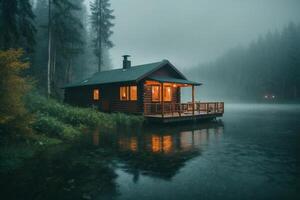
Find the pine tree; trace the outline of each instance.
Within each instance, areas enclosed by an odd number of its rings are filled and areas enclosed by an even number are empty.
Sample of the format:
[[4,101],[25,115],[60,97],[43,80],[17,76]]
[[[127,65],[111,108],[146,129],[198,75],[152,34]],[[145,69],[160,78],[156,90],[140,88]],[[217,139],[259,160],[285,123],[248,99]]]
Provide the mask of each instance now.
[[73,63],[75,59],[82,51],[83,46],[84,42],[82,39],[82,35],[81,30],[84,28],[81,21],[77,14],[81,9],[82,0],[72,1],[61,0],[57,0],[55,7],[53,18],[53,47],[54,51],[53,53],[54,65],[53,69],[55,74],[57,69],[55,66],[57,61],[64,66],[57,68],[61,71],[56,75],[64,75],[57,80],[63,80],[62,83],[63,84],[70,81],[72,75],[73,67]]
[[32,10],[32,6],[29,0],[0,0],[0,28],[1,32],[0,37],[0,49],[19,48],[23,48],[29,52],[33,50],[35,42],[35,35],[36,31],[35,26],[33,21],[35,17]]
[[19,32],[17,26],[17,13],[18,11],[17,0],[2,0],[0,4],[0,15],[1,13],[0,22],[0,29],[2,33],[0,35],[0,45],[1,49],[8,49],[14,47],[16,47],[17,41],[19,38]]
[[110,9],[111,4],[110,4],[109,0],[95,0],[90,4],[91,10],[91,22],[92,28],[95,33],[93,43],[94,49],[94,53],[98,59],[98,71],[101,71],[101,68],[103,64],[103,49],[105,48],[109,48],[113,47],[113,44],[110,38],[113,33],[114,32],[110,29],[115,25],[111,22],[115,18],[113,15],[113,11],[114,10]]
[[35,6],[34,13],[37,17],[36,18],[36,26],[37,30],[36,39],[38,41],[35,46],[35,50],[33,56],[32,67],[30,68],[31,72],[31,75],[35,77],[35,78],[38,82],[37,86],[38,86],[39,91],[46,94],[45,90],[47,87],[47,82],[44,80],[47,80],[47,71],[48,49],[48,0],[41,0],[37,1]]
[[52,95],[57,96],[58,91],[57,88],[61,85],[69,82],[72,76],[73,67],[73,63],[76,57],[81,53],[82,53],[84,41],[82,39],[82,35],[81,31],[83,28],[82,23],[78,14],[77,13],[82,9],[83,0],[76,0],[75,2],[70,0],[48,0],[48,56],[47,79],[47,90],[48,96]]

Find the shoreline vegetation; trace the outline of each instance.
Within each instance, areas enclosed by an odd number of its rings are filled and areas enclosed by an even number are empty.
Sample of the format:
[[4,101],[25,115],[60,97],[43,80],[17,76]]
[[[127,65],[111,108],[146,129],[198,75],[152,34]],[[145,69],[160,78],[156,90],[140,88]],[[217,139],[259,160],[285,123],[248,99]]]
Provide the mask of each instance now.
[[1,145],[0,154],[1,165],[0,166],[0,172],[4,169],[14,169],[18,166],[25,160],[34,156],[37,151],[44,150],[50,146],[62,144],[69,144],[81,138],[86,133],[91,130],[97,129],[103,132],[114,131],[121,129],[127,129],[129,130],[133,128],[142,127],[144,120],[145,119],[141,116],[128,115],[120,113],[103,113],[91,108],[82,108],[74,107],[60,103],[53,99],[49,99],[37,94],[30,94],[24,98],[25,106],[30,114],[32,115],[32,121],[30,125],[31,132],[13,139],[9,134],[5,134],[9,137],[3,137],[0,141]]
[[87,132],[95,129],[104,132],[112,132],[120,129],[124,130],[128,129],[141,127],[144,121],[142,116],[129,115],[118,113],[103,113],[91,108],[79,108],[64,104],[55,99],[43,97],[34,86],[32,79],[26,75],[26,70],[29,66],[29,62],[24,62],[24,51],[20,49],[16,50],[11,49],[7,51],[0,51],[0,105],[0,143],[0,172],[4,169],[9,170],[21,165],[23,161],[34,156],[36,152],[52,145],[65,144],[71,144],[82,136]]
[[6,134],[0,138],[1,147],[0,150],[0,158],[1,162],[0,167],[0,173],[10,171],[21,167],[26,160],[34,157],[37,153],[45,150],[50,147],[57,145],[71,145],[81,138],[86,133],[93,130],[100,130],[103,132],[111,132],[116,131],[122,128],[122,130],[129,130],[135,128],[142,127],[144,120],[145,119],[141,116],[128,115],[120,113],[103,113],[91,108],[82,108],[74,107],[60,103],[53,99],[49,99],[37,94],[30,94],[24,98],[25,105],[32,117],[32,121],[29,127],[32,132],[25,134],[21,134],[16,137]]

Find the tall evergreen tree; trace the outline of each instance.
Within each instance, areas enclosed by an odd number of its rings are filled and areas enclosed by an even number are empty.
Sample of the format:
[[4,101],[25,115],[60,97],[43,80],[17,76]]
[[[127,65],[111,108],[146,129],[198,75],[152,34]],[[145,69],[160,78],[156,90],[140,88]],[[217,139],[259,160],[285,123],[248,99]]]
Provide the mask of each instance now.
[[48,56],[47,79],[47,90],[48,96],[53,95],[57,95],[57,91],[58,86],[70,81],[72,75],[74,59],[82,52],[82,47],[84,43],[82,39],[82,35],[81,31],[83,28],[80,18],[78,14],[81,10],[83,2],[83,0],[76,0],[75,2],[70,0],[48,0]]
[[32,10],[32,6],[29,0],[0,0],[0,28],[1,32],[0,37],[0,48],[2,49],[17,48],[21,47],[28,51],[32,51],[34,47],[35,41],[35,35],[36,29],[33,21],[35,17]]
[[[70,82],[71,78],[73,69],[73,65],[74,61],[79,54],[82,53],[83,44],[84,44],[82,33],[83,26],[81,21],[77,13],[81,11],[83,0],[70,1],[62,0],[56,1],[55,8],[53,18],[53,51],[53,74],[58,70],[60,70],[57,75],[61,75],[65,76],[53,81],[63,80],[62,83]],[[60,64],[63,66],[56,68],[56,64]]]
[[300,24],[291,23],[281,31],[270,32],[264,36],[261,36],[258,40],[254,41],[247,47],[237,47],[230,50],[225,54],[211,63],[203,64],[197,68],[191,69],[187,73],[191,76],[206,83],[207,86],[203,88],[204,92],[211,98],[222,99],[252,101],[270,100],[270,96],[273,101],[300,101]]
[[36,43],[35,50],[33,57],[32,66],[30,69],[31,71],[31,75],[33,75],[38,82],[40,84],[37,84],[37,85],[41,92],[46,93],[45,89],[47,88],[47,82],[44,80],[47,80],[47,71],[48,49],[48,0],[41,0],[37,1],[35,6],[34,13],[37,17],[36,18],[36,24],[37,30],[36,39],[38,42]]
[[91,21],[92,29],[95,33],[93,43],[94,48],[94,52],[98,60],[97,62],[98,64],[98,71],[102,71],[101,70],[103,63],[103,56],[104,48],[109,48],[113,47],[113,44],[110,38],[113,33],[114,32],[110,29],[115,25],[111,22],[115,18],[113,14],[113,10],[109,8],[111,7],[111,5],[109,1],[110,0],[95,0],[90,4],[91,10]]

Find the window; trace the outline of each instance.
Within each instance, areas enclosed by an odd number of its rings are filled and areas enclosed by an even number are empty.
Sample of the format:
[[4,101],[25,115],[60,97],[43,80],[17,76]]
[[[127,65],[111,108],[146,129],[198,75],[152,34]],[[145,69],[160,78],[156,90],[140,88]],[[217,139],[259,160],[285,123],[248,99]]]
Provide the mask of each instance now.
[[152,86],[152,100],[153,102],[160,101],[160,86]]
[[123,101],[127,101],[131,100],[132,101],[136,101],[137,99],[137,86],[124,86],[120,87],[120,100]]
[[[155,102],[161,101],[161,96],[160,92],[161,94],[160,86],[152,86],[152,101]],[[166,101],[171,101],[172,99],[172,88],[170,86],[166,86],[164,87],[163,88],[164,95],[163,100]]]
[[94,89],[93,92],[93,100],[98,101],[100,98],[100,94],[99,89]]
[[163,97],[164,101],[171,101],[172,97],[171,99],[172,95],[172,91],[171,87],[167,86],[168,87],[164,87],[164,99]]
[[137,86],[130,86],[130,100],[132,101],[136,101],[137,99]]
[[129,100],[129,92],[128,87],[120,87],[120,100],[123,101]]

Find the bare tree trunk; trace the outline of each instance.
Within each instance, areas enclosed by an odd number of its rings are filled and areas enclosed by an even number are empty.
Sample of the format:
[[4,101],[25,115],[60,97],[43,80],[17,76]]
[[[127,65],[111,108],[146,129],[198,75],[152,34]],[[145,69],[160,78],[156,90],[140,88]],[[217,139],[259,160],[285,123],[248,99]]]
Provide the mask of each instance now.
[[69,83],[70,82],[71,72],[72,59],[70,59],[67,66],[66,70],[65,74],[66,73],[65,77],[66,83]]
[[52,62],[52,66],[51,64],[52,68],[51,67],[52,71],[51,69],[52,73],[52,78],[51,76],[52,84],[53,89],[52,87],[53,91],[54,90],[56,86],[56,80],[57,82],[56,77],[56,53],[57,51],[55,46],[53,45],[52,44],[52,48],[54,52],[53,51]]
[[52,4],[51,0],[48,0],[48,59],[47,76],[47,92],[48,98],[50,97],[51,93],[51,60],[52,42],[52,32],[51,28],[52,24],[51,19],[51,4]]
[[98,23],[97,21],[98,29],[98,47],[99,51],[98,60],[98,72],[102,71],[101,70],[102,60],[102,46],[101,29],[101,24],[100,24],[102,21],[102,4],[101,0],[98,0],[98,18],[97,16]]

